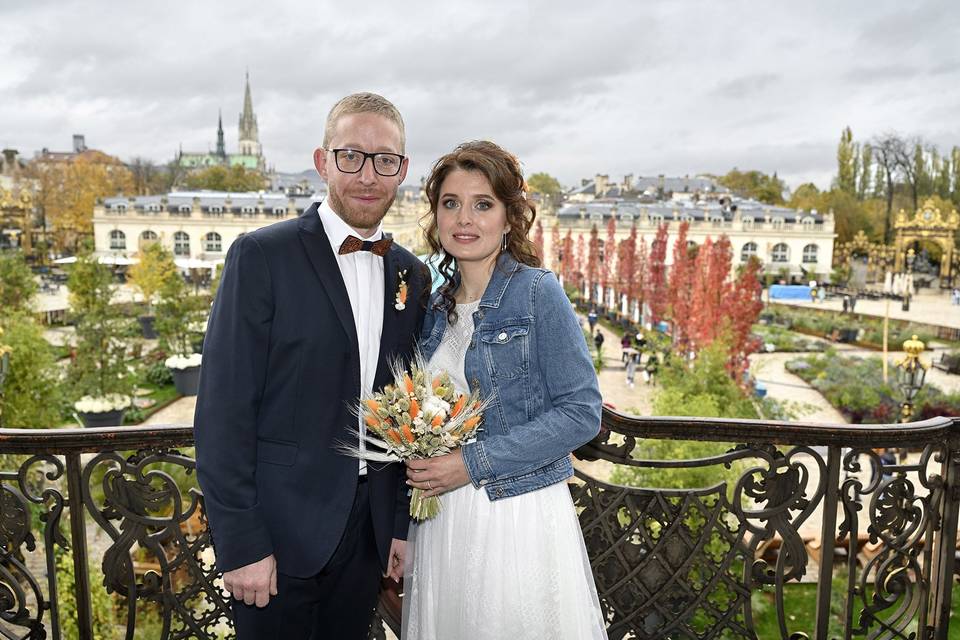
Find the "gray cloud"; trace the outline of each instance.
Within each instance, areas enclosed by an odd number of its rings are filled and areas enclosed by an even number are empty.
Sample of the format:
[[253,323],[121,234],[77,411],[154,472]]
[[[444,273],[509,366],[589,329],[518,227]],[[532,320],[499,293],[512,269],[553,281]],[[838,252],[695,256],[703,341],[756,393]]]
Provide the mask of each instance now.
[[860,140],[889,129],[924,136],[943,147],[960,141],[957,46],[958,19],[946,0],[906,6],[894,0],[771,6],[746,0],[626,3],[612,1],[438,2],[353,4],[281,1],[126,3],[87,1],[0,3],[0,143],[28,154],[42,147],[67,149],[72,133],[86,133],[88,144],[125,158],[143,156],[163,163],[179,148],[204,150],[214,144],[217,112],[222,108],[229,149],[235,149],[244,73],[249,68],[264,153],[279,170],[309,168],[311,150],[319,143],[325,114],[336,98],[355,90],[375,90],[393,99],[405,115],[414,180],[428,170],[432,160],[465,139],[492,138],[519,154],[529,171],[550,171],[568,185],[594,174],[723,172],[734,166],[778,172],[793,184],[813,179],[825,187],[834,168],[836,140],[848,124]]

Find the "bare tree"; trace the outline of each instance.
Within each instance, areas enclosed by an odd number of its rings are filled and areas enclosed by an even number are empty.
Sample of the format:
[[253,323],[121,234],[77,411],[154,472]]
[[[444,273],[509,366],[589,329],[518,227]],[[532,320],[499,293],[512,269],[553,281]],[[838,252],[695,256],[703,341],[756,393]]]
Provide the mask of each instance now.
[[875,162],[878,168],[878,177],[883,176],[883,191],[886,202],[886,212],[884,224],[884,234],[883,238],[885,243],[890,242],[890,234],[894,193],[896,181],[900,174],[901,169],[898,159],[906,146],[903,140],[895,133],[889,132],[873,139],[871,145]]

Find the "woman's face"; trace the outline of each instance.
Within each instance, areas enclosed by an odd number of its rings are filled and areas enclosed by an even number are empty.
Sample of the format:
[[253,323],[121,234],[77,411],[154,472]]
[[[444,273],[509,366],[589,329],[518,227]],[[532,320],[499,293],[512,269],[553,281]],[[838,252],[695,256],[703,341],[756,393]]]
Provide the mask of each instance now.
[[461,263],[495,261],[500,251],[503,236],[509,229],[507,221],[505,205],[494,196],[492,187],[482,172],[454,169],[446,177],[441,185],[436,215],[440,242],[445,252]]

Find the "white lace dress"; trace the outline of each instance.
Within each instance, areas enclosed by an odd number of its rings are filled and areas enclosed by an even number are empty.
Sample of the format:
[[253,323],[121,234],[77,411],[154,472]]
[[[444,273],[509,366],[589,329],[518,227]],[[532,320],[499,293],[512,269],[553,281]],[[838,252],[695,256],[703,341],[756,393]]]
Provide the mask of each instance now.
[[[486,492],[470,484],[441,496],[442,509],[436,518],[411,525],[405,573],[403,607],[403,640],[606,640],[607,635],[580,527],[566,482],[562,482],[517,496],[490,502]],[[479,303],[457,304],[458,322],[448,327],[438,348],[430,361],[432,367],[448,370],[459,392],[468,392],[463,362],[473,329],[472,315]]]

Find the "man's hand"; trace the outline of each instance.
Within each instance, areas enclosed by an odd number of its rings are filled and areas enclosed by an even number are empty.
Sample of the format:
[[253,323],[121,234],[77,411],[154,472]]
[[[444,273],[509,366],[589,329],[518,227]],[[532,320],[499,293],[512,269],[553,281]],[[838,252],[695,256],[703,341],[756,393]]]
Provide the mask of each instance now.
[[272,554],[256,562],[224,573],[223,578],[226,589],[233,594],[234,598],[242,601],[248,605],[256,604],[257,607],[264,607],[268,604],[270,596],[277,595],[277,584],[276,561]]
[[406,545],[406,540],[392,539],[392,540],[387,562],[387,570],[384,576],[392,578],[395,582],[399,583],[403,576],[405,559]]
[[407,485],[424,490],[424,497],[436,496],[453,490],[470,483],[470,478],[463,460],[461,449],[457,449],[449,454],[432,458],[407,460]]

